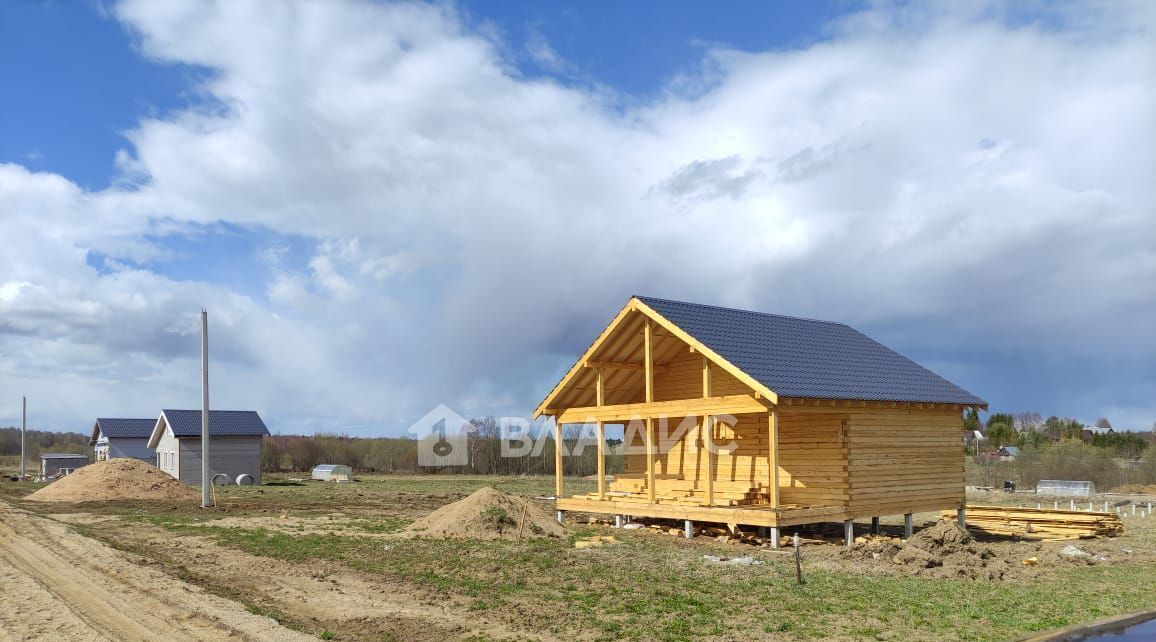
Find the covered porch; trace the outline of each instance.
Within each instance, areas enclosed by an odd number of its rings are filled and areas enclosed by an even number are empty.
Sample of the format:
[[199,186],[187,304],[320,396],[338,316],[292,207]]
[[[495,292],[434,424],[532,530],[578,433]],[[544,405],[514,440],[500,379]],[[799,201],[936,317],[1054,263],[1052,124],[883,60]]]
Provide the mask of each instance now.
[[[773,391],[718,356],[680,328],[663,320],[635,300],[614,320],[540,406],[536,414],[554,417],[555,444],[562,444],[567,425],[594,426],[598,451],[596,492],[568,496],[562,472],[564,448],[555,448],[556,506],[561,521],[567,511],[626,517],[682,520],[690,534],[696,522],[772,529],[773,537],[781,527],[822,522],[843,522],[850,533],[846,415],[835,412],[801,413],[790,408]],[[624,473],[606,480],[606,425],[624,426]]]

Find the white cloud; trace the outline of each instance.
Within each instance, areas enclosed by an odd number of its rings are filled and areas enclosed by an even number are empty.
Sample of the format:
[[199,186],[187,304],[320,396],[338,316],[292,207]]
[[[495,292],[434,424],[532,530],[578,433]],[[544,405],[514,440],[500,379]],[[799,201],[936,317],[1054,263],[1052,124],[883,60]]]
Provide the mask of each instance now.
[[[1056,9],[1061,25],[1015,24],[989,7],[964,11],[940,5],[874,8],[834,24],[829,40],[798,50],[755,53],[711,49],[700,74],[686,73],[659,99],[622,113],[599,90],[519,77],[490,36],[468,32],[447,7],[360,2],[131,2],[118,5],[115,14],[138,34],[143,56],[212,68],[202,88],[210,106],[140,122],[119,162],[125,174],[113,189],[88,194],[61,177],[0,165],[0,234],[21,244],[0,258],[0,374],[62,401],[53,415],[62,422],[195,401],[194,314],[204,304],[212,313],[223,402],[262,408],[283,429],[398,430],[437,402],[526,412],[629,294],[646,293],[847,321],[934,363],[995,403],[1013,403],[1033,389],[991,389],[982,363],[992,355],[1018,360],[1025,378],[1039,363],[1115,364],[1124,377],[1152,377],[1156,315],[1156,144],[1152,12],[1145,4]],[[145,233],[221,221],[316,240],[314,255],[295,266],[283,248],[264,251],[264,280],[265,301],[243,296],[235,283],[175,281],[147,267],[168,250]],[[1111,382],[1087,381],[1103,397],[1072,408],[1063,387],[1048,395],[1054,413],[1096,416],[1114,407],[1156,415],[1150,383],[1116,400]],[[85,263],[91,250],[121,262],[104,274]],[[544,40],[531,44],[540,63],[563,63]]]

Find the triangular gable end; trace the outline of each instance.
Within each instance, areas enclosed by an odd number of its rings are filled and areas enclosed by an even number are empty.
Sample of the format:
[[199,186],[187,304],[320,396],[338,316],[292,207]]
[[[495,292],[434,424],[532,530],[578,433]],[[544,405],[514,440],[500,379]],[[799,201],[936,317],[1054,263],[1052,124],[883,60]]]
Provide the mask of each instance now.
[[616,335],[619,330],[628,320],[631,314],[637,312],[654,322],[657,326],[704,356],[715,366],[730,374],[772,404],[778,404],[778,395],[773,391],[713,351],[700,341],[641,301],[636,297],[632,297],[582,355],[567,372],[535,410],[534,417],[538,418],[544,414],[553,414],[551,407],[576,379],[582,375],[585,368],[597,351]]
[[169,430],[167,419],[163,411],[162,411],[159,417],[147,444],[149,448],[155,449],[158,445],[161,438],[166,430]]

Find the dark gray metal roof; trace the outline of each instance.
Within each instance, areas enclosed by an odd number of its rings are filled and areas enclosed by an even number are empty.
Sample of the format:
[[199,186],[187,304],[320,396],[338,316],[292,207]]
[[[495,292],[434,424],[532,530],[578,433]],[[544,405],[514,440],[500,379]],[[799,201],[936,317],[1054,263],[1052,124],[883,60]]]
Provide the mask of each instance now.
[[985,405],[985,401],[905,357],[844,324],[637,296],[641,301],[731,363],[782,397]]
[[[248,411],[210,410],[209,423],[209,436],[262,436],[270,433],[256,411]],[[179,438],[186,437],[201,437],[201,410],[183,410],[165,409],[163,412],[175,436]]]
[[97,418],[96,423],[103,435],[109,438],[149,438],[156,424],[156,419],[118,418]]

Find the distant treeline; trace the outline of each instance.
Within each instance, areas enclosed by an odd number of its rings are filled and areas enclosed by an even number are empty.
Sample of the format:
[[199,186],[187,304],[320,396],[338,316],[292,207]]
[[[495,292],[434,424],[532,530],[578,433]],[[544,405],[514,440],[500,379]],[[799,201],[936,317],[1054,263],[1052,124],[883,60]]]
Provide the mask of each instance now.
[[[458,438],[465,438],[469,464],[434,468],[419,466],[419,441],[404,437],[353,437],[345,435],[321,434],[313,436],[281,435],[266,437],[262,453],[262,467],[265,472],[307,472],[320,463],[348,465],[359,471],[387,473],[444,473],[522,475],[554,475],[555,450],[553,438],[535,439],[533,448],[525,448],[526,442],[503,440],[497,421],[493,418],[471,420],[472,429]],[[563,457],[563,471],[567,476],[588,476],[597,472],[597,448],[587,437],[579,454]],[[607,475],[622,471],[623,455],[611,451],[618,442],[610,440],[606,461]],[[579,441],[578,427],[573,427],[563,438],[567,452],[573,452]]]
[[1098,490],[1105,491],[1124,485],[1156,485],[1156,448],[1148,448],[1141,458],[1119,457],[1113,447],[1097,446],[1078,438],[1068,438],[1055,442],[1046,442],[1038,446],[1028,443],[1022,446],[1019,455],[1010,461],[1001,461],[980,455],[973,458],[974,465],[968,467],[968,484],[997,487],[1007,480],[1015,481],[1022,489],[1031,489],[1042,479],[1093,481]]
[[[87,454],[90,450],[89,442],[90,436],[79,433],[69,433],[28,430],[26,434],[27,456],[29,462],[38,459],[41,453],[70,453]],[[19,426],[0,428],[0,456],[19,456],[21,451]],[[39,466],[38,461],[35,466]]]
[[[969,483],[987,486],[998,486],[1008,479],[1026,488],[1032,488],[1042,479],[1093,481],[1101,491],[1128,484],[1156,485],[1156,449],[1153,445],[1153,432],[1115,431],[1106,417],[1099,420],[1092,427],[1070,418],[1049,417],[1045,420],[1037,413],[993,413],[982,423],[973,411],[964,416],[965,429],[982,430],[985,438],[982,442],[972,442],[968,452],[974,455],[974,466],[969,467]],[[1020,453],[1013,458],[998,456],[1001,446],[1013,446],[1020,449]]]
[[1152,431],[1115,431],[1107,419],[1103,417],[1090,427],[1074,419],[1051,416],[1045,420],[1037,413],[992,413],[984,423],[973,409],[964,418],[964,430],[981,430],[984,436],[983,443],[971,442],[972,454],[978,454],[984,451],[994,452],[1003,446],[1030,447],[1041,448],[1064,440],[1078,440],[1098,448],[1106,449],[1118,457],[1134,459],[1141,457],[1153,444],[1156,434]]

